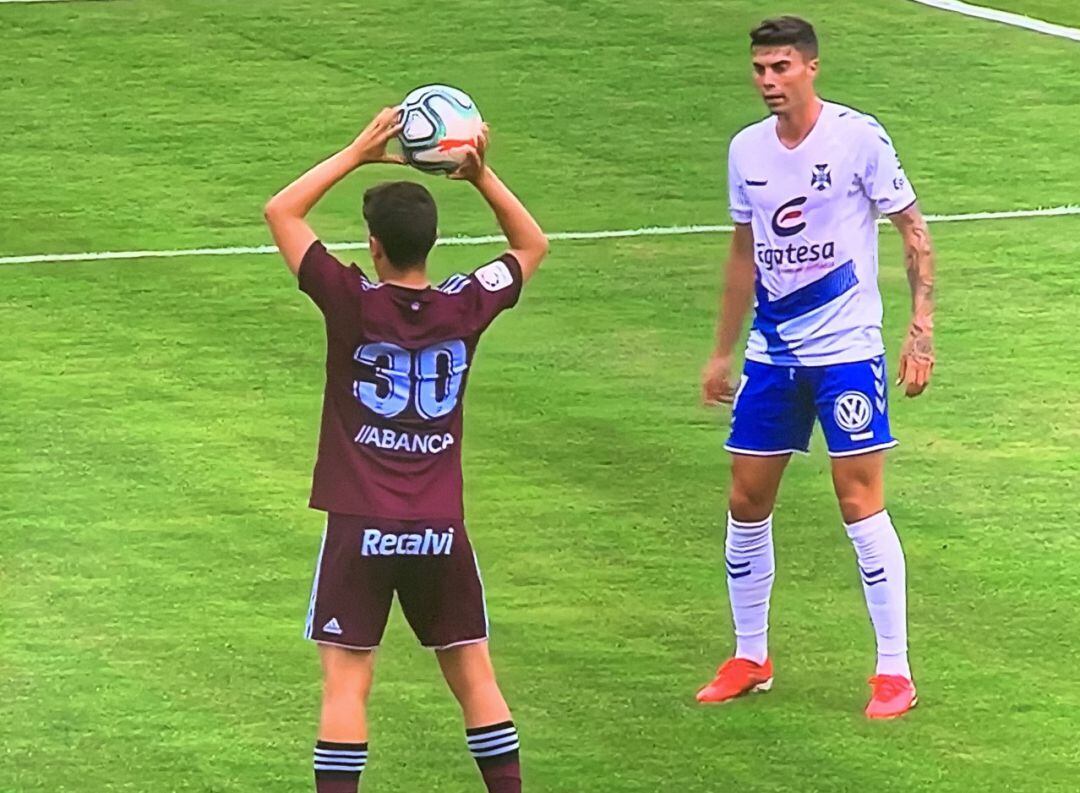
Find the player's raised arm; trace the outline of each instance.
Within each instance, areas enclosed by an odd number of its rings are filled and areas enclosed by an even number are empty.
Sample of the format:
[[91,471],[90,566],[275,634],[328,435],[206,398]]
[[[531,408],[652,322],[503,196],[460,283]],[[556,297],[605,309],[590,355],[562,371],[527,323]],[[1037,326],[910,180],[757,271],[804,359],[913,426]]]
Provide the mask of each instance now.
[[731,357],[734,346],[741,334],[743,324],[752,302],[755,277],[753,234],[750,224],[736,224],[726,267],[725,281],[720,303],[720,310],[717,324],[716,345],[703,373],[703,401],[707,404],[730,403],[734,400],[735,390],[731,380]]
[[332,186],[361,165],[374,162],[404,163],[400,156],[387,154],[386,145],[400,130],[397,108],[388,107],[383,109],[350,145],[312,168],[274,196],[265,206],[264,216],[277,246],[290,270],[297,275],[304,255],[318,237],[305,219],[307,214]]
[[912,319],[901,351],[897,385],[904,384],[906,396],[915,397],[922,393],[930,381],[935,361],[933,342],[935,255],[927,223],[916,203],[906,209],[888,216],[902,236],[905,254],[905,264],[912,295]]
[[527,281],[535,272],[549,251],[549,243],[541,227],[517,197],[498,177],[486,163],[487,126],[476,149],[470,149],[462,166],[450,176],[455,179],[467,180],[473,184],[491,207],[502,230],[508,241],[510,250],[521,266],[523,280]]

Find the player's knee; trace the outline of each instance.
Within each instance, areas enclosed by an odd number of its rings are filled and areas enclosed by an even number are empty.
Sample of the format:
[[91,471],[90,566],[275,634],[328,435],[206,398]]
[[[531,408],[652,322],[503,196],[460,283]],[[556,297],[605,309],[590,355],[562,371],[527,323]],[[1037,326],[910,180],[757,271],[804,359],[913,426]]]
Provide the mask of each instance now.
[[367,701],[371,687],[369,678],[357,676],[337,675],[324,675],[323,688],[323,696],[325,700],[341,703],[354,704],[361,704]]
[[729,509],[733,519],[743,522],[755,522],[764,520],[770,515],[773,509],[773,494],[760,489],[742,486],[732,486],[729,502]]
[[497,683],[492,678],[484,680],[471,680],[463,682],[459,685],[451,684],[451,690],[460,707],[467,717],[471,715],[475,717],[485,714],[488,721],[500,721],[508,718],[508,710],[505,700]]
[[884,501],[883,489],[876,482],[855,477],[848,477],[842,482],[837,483],[837,499],[841,514],[846,523],[852,523],[863,519],[884,509]]
[[444,674],[448,684],[455,693],[467,696],[479,691],[488,691],[498,689],[494,674],[490,667],[483,666],[445,669]]
[[324,699],[336,701],[363,702],[367,700],[371,686],[371,669],[365,658],[351,657],[339,663],[324,663],[323,686]]
[[864,519],[883,510],[884,506],[878,494],[868,489],[842,495],[838,499],[841,515],[845,523],[853,523]]
[[451,684],[451,688],[456,698],[462,703],[481,701],[494,701],[502,699],[502,694],[494,678],[468,679],[459,681],[455,684]]
[[472,663],[474,664],[444,665],[443,672],[448,685],[455,696],[462,703],[479,699],[502,697],[492,667],[486,663]]

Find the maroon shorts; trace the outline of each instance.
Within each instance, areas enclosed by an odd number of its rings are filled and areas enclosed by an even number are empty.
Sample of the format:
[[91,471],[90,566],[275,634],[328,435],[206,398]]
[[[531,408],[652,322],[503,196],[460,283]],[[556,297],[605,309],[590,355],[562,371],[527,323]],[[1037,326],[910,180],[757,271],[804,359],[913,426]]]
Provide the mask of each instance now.
[[329,514],[314,578],[304,637],[318,642],[360,649],[375,648],[381,641],[396,590],[404,614],[422,645],[436,649],[485,640],[488,634],[486,606],[477,562],[462,521],[398,521]]

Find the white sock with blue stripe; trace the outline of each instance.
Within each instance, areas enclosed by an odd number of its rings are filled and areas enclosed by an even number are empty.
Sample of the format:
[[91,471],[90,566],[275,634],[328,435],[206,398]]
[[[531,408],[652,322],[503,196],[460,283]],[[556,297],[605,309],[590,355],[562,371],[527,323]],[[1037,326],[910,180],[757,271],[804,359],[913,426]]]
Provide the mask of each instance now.
[[728,513],[725,547],[725,564],[729,596],[736,636],[735,657],[748,659],[758,664],[764,663],[768,656],[767,636],[769,607],[772,587],[775,576],[775,565],[772,534],[772,515],[757,524],[735,521]]
[[876,634],[877,650],[876,674],[900,675],[912,679],[908,660],[906,606],[906,570],[904,553],[888,512],[884,510],[860,521],[844,525],[855,550],[869,614]]

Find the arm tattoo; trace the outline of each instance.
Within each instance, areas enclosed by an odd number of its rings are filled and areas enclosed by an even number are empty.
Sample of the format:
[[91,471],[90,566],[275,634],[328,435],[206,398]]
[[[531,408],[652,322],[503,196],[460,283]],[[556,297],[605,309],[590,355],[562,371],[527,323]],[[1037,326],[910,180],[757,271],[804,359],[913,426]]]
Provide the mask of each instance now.
[[912,297],[912,319],[908,338],[905,344],[906,351],[917,359],[933,361],[933,337],[935,256],[927,223],[917,207],[912,208],[891,218],[903,237],[905,256],[905,264]]
[[913,310],[916,316],[928,314],[932,316],[934,303],[934,253],[925,219],[920,216],[903,228],[906,265],[909,283],[912,291]]

